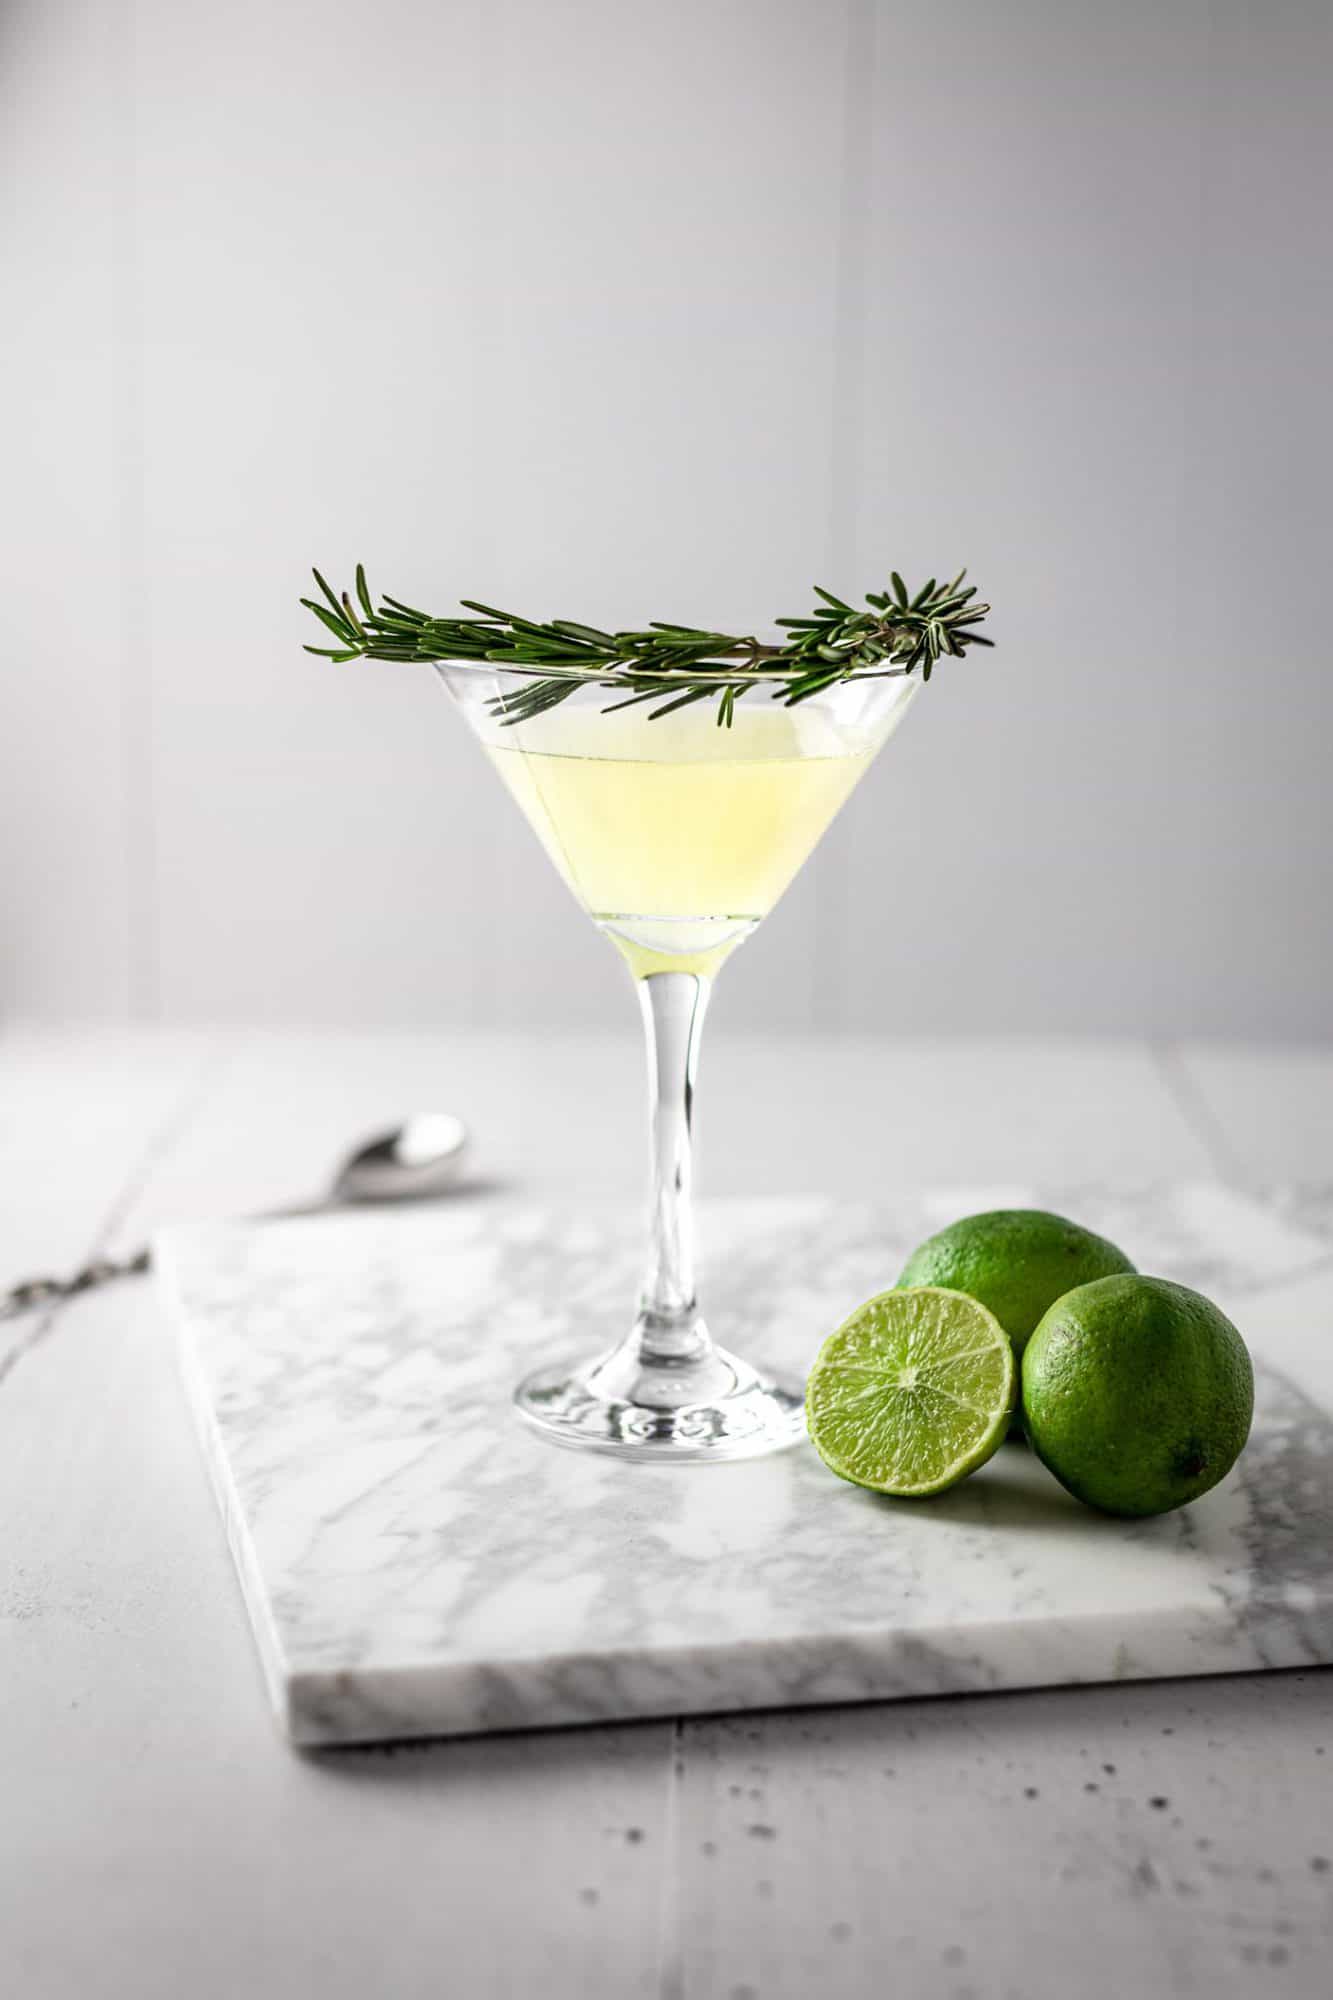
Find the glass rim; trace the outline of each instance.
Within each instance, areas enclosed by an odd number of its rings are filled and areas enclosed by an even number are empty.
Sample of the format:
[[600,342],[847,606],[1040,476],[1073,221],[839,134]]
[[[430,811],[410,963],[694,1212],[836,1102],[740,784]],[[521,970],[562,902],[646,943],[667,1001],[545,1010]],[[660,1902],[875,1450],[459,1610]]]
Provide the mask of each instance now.
[[[696,669],[687,667],[636,667],[627,661],[597,668],[580,668],[570,665],[483,659],[439,659],[427,662],[438,671],[448,670],[496,674],[514,674],[546,680],[559,680],[577,684],[629,687],[633,682],[682,687],[688,683],[712,686],[788,685],[809,675],[811,664],[794,663],[785,668]],[[919,679],[916,667],[888,666],[857,669],[827,684],[828,689],[850,685],[864,680]]]

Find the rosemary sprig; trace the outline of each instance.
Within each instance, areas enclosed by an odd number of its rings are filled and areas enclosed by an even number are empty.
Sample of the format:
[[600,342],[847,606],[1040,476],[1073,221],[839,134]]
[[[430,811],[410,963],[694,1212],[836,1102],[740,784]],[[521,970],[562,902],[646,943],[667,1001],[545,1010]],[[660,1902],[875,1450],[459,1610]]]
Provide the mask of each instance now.
[[306,651],[341,662],[362,657],[393,661],[488,662],[523,670],[532,678],[490,703],[505,725],[526,720],[558,704],[588,681],[613,691],[619,697],[607,710],[655,700],[650,719],[702,700],[716,699],[718,725],[731,726],[736,702],[760,685],[770,685],[773,696],[790,707],[843,680],[930,673],[943,656],[963,657],[969,646],[994,644],[975,629],[990,611],[960,573],[946,584],[931,579],[913,595],[895,570],[889,591],[868,594],[862,611],[816,585],[819,601],[810,615],[776,620],[789,636],[781,645],[764,644],[753,638],[657,621],[640,630],[609,632],[570,620],[535,621],[468,599],[461,604],[473,617],[435,618],[387,595],[376,608],[360,564],[352,593],[335,593],[318,570],[313,572],[323,600],[301,599],[337,642],[333,647],[307,646]]

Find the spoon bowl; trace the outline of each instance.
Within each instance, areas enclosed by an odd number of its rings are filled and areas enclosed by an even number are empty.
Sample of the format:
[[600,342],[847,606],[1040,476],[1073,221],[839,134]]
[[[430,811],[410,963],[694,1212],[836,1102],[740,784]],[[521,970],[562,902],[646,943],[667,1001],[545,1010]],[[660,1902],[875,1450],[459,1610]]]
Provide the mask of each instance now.
[[333,1203],[375,1203],[432,1198],[455,1184],[467,1146],[467,1131],[461,1120],[449,1113],[431,1112],[413,1115],[400,1126],[369,1140],[346,1158],[334,1179],[330,1197]]

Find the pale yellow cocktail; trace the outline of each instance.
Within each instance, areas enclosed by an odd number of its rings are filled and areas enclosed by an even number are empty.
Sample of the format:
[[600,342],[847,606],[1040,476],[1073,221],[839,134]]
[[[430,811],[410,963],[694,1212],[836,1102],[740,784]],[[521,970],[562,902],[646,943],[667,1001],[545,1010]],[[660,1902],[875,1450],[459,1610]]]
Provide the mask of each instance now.
[[702,732],[696,720],[609,718],[602,731],[608,754],[596,754],[596,733],[555,715],[544,726],[522,725],[508,742],[501,730],[489,735],[487,752],[570,888],[640,976],[663,969],[711,973],[771,909],[863,774],[887,731],[846,739],[821,716],[770,708],[744,717],[728,732]]

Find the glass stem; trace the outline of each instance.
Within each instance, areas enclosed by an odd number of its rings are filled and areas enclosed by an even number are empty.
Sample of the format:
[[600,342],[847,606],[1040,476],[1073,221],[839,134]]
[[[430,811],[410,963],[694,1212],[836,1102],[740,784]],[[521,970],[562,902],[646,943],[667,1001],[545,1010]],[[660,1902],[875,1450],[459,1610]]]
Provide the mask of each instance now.
[[692,1162],[691,1126],[699,1041],[712,983],[706,977],[684,972],[661,972],[638,980],[647,1047],[652,1161],[651,1261],[641,1295],[636,1331],[642,1361],[695,1361],[712,1346],[696,1305],[691,1204]]

